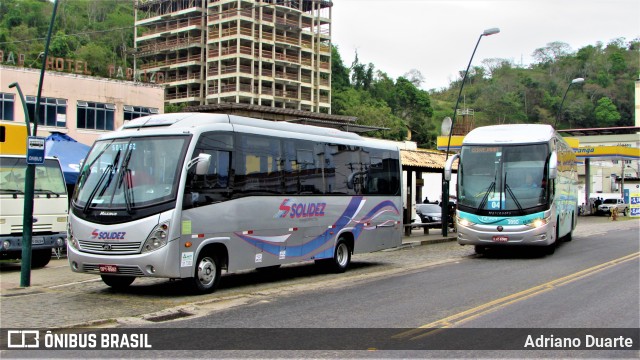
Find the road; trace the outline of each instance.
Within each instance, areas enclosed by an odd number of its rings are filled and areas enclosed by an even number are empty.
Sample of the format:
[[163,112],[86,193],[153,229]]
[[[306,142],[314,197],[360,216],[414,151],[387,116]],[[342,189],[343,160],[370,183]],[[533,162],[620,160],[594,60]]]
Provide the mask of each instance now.
[[[461,247],[452,242],[363,255],[354,257],[354,268],[345,274],[326,274],[309,264],[286,267],[273,273],[249,272],[224,276],[220,291],[203,297],[178,295],[184,289],[181,283],[156,280],[138,282],[126,293],[114,293],[93,276],[70,273],[62,260],[56,260],[46,269],[34,271],[36,283],[42,278],[37,273],[60,274],[53,283],[38,287],[38,291],[2,291],[2,327],[54,327],[40,316],[19,316],[14,308],[17,302],[27,303],[37,312],[36,303],[54,299],[60,302],[50,317],[56,318],[59,312],[65,320],[56,324],[77,324],[74,314],[89,311],[93,320],[117,319],[93,323],[103,326],[141,327],[145,329],[163,328],[200,329],[215,327],[245,329],[267,328],[370,329],[405,329],[445,327],[478,329],[525,328],[587,328],[620,327],[640,328],[638,255],[640,250],[639,221],[635,219],[613,223],[594,217],[586,217],[579,225],[572,242],[563,244],[553,256],[542,256],[520,251],[496,252],[481,256],[474,255],[472,247]],[[564,352],[562,357],[638,357],[638,351],[610,351],[604,355],[592,352]],[[372,357],[414,357],[414,353],[379,351]],[[336,353],[326,349],[311,355],[317,357],[344,357],[345,353]],[[2,281],[16,276],[15,271],[5,267],[0,274]],[[262,357],[259,352],[241,353],[232,352],[226,356]],[[468,352],[454,352],[445,356],[464,357]],[[559,355],[557,351],[549,353],[537,353],[536,357]],[[523,357],[521,351],[509,357]],[[499,356],[490,352],[486,356]]]

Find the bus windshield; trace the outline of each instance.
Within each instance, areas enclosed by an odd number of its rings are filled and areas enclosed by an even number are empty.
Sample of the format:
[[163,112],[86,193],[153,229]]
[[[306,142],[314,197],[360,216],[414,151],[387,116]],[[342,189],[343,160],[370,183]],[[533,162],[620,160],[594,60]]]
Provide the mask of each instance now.
[[124,209],[130,210],[138,207],[144,207],[168,201],[175,200],[178,184],[177,180],[181,172],[185,151],[190,139],[188,136],[154,136],[156,137],[110,139],[97,141],[91,151],[83,165],[74,199],[75,205],[83,208],[85,212],[91,209]]
[[548,196],[547,186],[548,182],[547,165],[550,151],[547,144],[531,144],[514,146],[478,145],[467,145],[462,147],[461,158],[464,166],[459,168],[458,181],[458,206],[482,210],[495,210],[524,212],[528,209],[532,209],[546,204]]
[[[25,158],[13,157],[6,157],[2,156],[0,159],[0,193],[20,194],[24,194],[25,188],[25,175],[27,166]],[[34,194],[66,195],[66,187],[58,161],[51,159],[46,159],[44,164],[36,166]]]

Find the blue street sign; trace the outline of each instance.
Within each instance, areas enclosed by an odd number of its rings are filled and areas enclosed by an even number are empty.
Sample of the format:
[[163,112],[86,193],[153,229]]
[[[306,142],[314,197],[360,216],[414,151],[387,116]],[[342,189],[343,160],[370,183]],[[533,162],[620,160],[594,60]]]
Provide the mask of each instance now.
[[43,137],[29,136],[27,139],[27,156],[26,163],[32,165],[39,165],[44,164],[45,154],[45,143],[46,139]]

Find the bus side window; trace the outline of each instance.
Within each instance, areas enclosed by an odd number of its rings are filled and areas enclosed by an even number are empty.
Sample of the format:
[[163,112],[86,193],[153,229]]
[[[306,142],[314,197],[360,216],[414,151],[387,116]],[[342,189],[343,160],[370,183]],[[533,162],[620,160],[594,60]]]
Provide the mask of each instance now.
[[211,160],[206,174],[196,175],[196,166],[191,167],[188,171],[185,186],[185,191],[183,205],[183,209],[206,205],[228,199],[230,191],[230,175],[232,139],[231,135],[222,133],[210,133],[202,136],[197,145],[192,158],[194,158],[203,153],[211,155]]

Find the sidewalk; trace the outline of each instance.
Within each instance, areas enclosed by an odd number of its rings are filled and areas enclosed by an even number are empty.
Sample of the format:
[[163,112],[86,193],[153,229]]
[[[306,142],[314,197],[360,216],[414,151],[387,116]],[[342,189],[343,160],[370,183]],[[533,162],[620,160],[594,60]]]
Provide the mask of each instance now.
[[418,229],[413,229],[410,236],[403,235],[402,243],[404,247],[405,246],[410,245],[415,246],[432,244],[451,241],[455,241],[457,238],[457,233],[452,231],[452,229],[450,228],[446,237],[442,235],[442,229],[429,229],[429,234],[425,236],[423,228],[416,228]]

